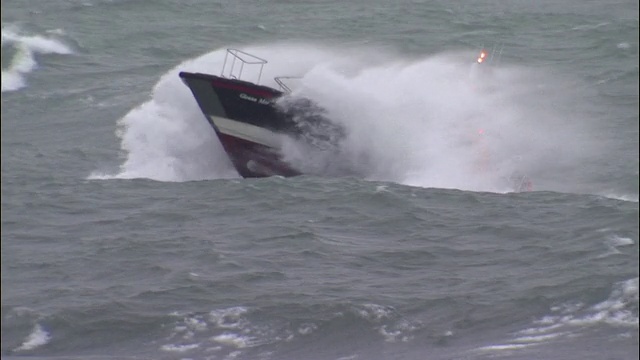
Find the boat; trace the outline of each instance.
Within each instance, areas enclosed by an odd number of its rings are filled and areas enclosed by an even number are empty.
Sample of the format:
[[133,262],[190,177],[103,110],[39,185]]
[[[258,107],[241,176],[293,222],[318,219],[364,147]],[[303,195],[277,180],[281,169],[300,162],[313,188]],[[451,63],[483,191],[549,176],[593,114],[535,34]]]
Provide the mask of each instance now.
[[[321,109],[305,98],[288,97],[284,104],[278,101],[292,92],[286,81],[292,77],[275,77],[275,81],[281,88],[277,89],[260,84],[263,68],[268,61],[238,49],[227,49],[220,75],[180,71],[179,76],[192,92],[203,114],[214,130],[236,171],[244,178],[254,178],[274,176],[292,177],[303,173],[284,159],[282,148],[287,139],[315,145],[319,150],[334,147],[339,139],[344,136],[344,130],[327,119]],[[254,66],[253,74],[258,77],[255,83],[242,78],[246,66]]]
[[[238,49],[229,48],[226,53],[222,69],[219,75],[183,71],[179,73],[180,78],[189,88],[206,119],[213,128],[231,162],[239,175],[245,178],[255,178],[275,176],[290,177],[306,173],[286,160],[282,147],[290,140],[309,146],[318,151],[335,151],[335,156],[339,155],[340,142],[346,137],[345,129],[329,120],[325,115],[323,110],[308,99],[293,96],[286,81],[295,78],[282,76],[273,78],[280,89],[259,84],[266,60]],[[532,182],[526,175],[515,173],[506,180],[517,193],[533,190]],[[501,55],[502,47],[498,50],[494,48],[491,54],[482,48],[476,64],[484,64]],[[243,78],[247,66],[253,66],[256,81],[248,81]]]

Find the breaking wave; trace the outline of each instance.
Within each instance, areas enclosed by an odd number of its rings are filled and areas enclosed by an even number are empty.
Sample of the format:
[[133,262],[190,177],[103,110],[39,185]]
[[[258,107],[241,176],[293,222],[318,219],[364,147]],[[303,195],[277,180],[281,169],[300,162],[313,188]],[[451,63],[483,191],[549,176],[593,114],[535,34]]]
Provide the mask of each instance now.
[[504,343],[484,346],[477,350],[483,351],[501,351],[506,350],[510,351],[522,349],[555,341],[582,336],[585,331],[596,325],[606,325],[618,329],[620,336],[629,337],[638,332],[638,277],[614,284],[613,290],[608,299],[591,306],[581,303],[566,303],[552,307],[550,314],[534,321],[533,326],[515,333],[512,339]]
[[17,351],[23,351],[32,350],[41,346],[46,345],[50,340],[51,336],[40,324],[36,324],[33,330],[19,347],[14,350]]
[[26,35],[22,33],[16,28],[8,26],[3,26],[2,29],[1,45],[3,49],[3,58],[5,55],[5,50],[11,49],[12,53],[7,67],[2,69],[2,92],[14,91],[22,88],[26,86],[25,76],[37,68],[36,56],[39,54],[73,54],[73,49],[51,35],[62,33],[62,30],[51,30],[47,36],[39,35]]
[[222,358],[263,358],[266,346],[276,344],[280,346],[302,342],[313,336],[326,337],[332,326],[348,323],[362,331],[369,331],[376,336],[379,341],[390,343],[412,341],[415,333],[425,327],[421,322],[409,320],[398,314],[394,308],[370,303],[363,304],[342,304],[331,307],[322,316],[322,320],[312,318],[314,314],[308,314],[311,318],[265,321],[265,309],[249,308],[240,306],[213,310],[206,314],[185,314],[175,313],[171,314],[175,319],[174,325],[160,347],[163,352],[174,353],[199,358],[203,353]]
[[[338,153],[318,154],[294,142],[285,146],[285,158],[296,167],[316,174],[326,168],[351,169],[365,179],[397,182],[414,186],[502,192],[510,191],[523,174],[533,179],[533,189],[578,192],[589,178],[584,171],[593,155],[604,153],[601,146],[592,141],[589,118],[584,109],[580,84],[521,66],[475,64],[475,49],[417,57],[403,56],[388,50],[368,48],[348,49],[292,44],[272,44],[242,48],[269,61],[261,76],[262,84],[277,87],[274,76],[295,76],[300,78],[288,84],[293,90],[292,95],[309,98],[325,110],[328,117],[346,129],[347,134]],[[153,91],[151,100],[132,110],[120,120],[118,133],[126,158],[116,175],[93,174],[90,178],[147,178],[164,181],[180,181],[237,177],[220,144],[201,113],[189,90],[178,78],[179,70],[217,74],[222,68],[225,52],[223,48],[184,62],[162,76]],[[246,68],[242,79],[255,80],[258,75]]]

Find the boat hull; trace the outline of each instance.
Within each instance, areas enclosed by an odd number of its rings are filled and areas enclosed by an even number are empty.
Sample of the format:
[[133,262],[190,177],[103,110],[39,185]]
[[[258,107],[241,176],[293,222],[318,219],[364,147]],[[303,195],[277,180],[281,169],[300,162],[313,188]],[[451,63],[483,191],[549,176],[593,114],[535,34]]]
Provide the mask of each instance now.
[[295,123],[278,111],[273,102],[284,93],[272,88],[234,79],[230,79],[208,74],[181,72],[179,75],[192,92],[203,114],[215,131],[224,149],[238,173],[243,177],[293,176],[301,174],[284,160],[280,150],[284,138],[295,130]]

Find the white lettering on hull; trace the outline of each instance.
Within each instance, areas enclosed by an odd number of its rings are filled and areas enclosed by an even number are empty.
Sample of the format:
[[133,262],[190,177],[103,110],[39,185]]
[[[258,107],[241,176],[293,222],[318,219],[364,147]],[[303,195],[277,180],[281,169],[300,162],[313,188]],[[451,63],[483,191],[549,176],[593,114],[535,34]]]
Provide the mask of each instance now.
[[245,100],[257,103],[264,105],[268,105],[271,104],[271,101],[267,99],[262,98],[258,98],[244,93],[240,93],[239,97],[244,100]]

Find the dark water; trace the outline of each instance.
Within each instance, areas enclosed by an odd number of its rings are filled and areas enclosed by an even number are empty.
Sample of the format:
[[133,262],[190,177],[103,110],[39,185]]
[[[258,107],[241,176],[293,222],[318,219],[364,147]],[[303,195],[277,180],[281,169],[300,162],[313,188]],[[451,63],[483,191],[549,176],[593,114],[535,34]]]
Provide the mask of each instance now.
[[[265,2],[13,1],[2,4],[2,358],[75,359],[638,359],[638,2],[629,1],[566,1],[558,2],[439,1]],[[308,97],[349,130],[343,157],[329,160],[360,169],[360,177],[310,176],[246,180],[238,178],[188,90],[176,77],[179,70],[219,73],[226,47],[239,47],[269,60],[262,79],[269,86],[276,75],[302,75],[293,92]],[[318,169],[328,162],[291,143],[284,156],[299,166]],[[514,171],[525,173],[533,180],[534,192],[514,193],[504,178]],[[490,67],[480,68],[473,64],[483,46],[493,57]]]

